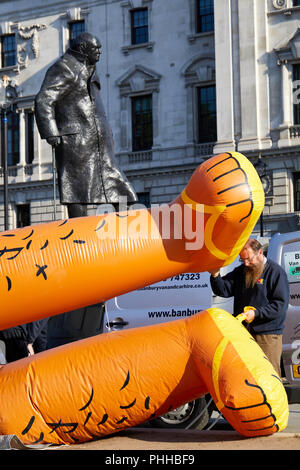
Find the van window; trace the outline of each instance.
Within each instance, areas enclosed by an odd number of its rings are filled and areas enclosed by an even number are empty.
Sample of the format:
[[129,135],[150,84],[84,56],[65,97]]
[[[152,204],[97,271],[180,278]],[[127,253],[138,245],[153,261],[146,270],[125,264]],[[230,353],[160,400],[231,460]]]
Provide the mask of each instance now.
[[290,284],[290,304],[294,306],[300,306],[300,240],[283,246],[282,251],[282,266],[285,270]]

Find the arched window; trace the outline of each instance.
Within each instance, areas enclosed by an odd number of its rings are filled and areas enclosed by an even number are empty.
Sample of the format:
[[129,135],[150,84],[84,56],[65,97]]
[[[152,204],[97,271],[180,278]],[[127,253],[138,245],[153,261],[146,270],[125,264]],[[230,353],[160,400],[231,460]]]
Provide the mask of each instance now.
[[121,151],[127,151],[131,152],[149,150],[155,145],[158,138],[158,100],[159,84],[161,76],[155,72],[141,65],[136,65],[123,75],[117,82],[120,92],[121,113],[120,134],[119,142]]
[[214,144],[217,140],[217,120],[216,97],[215,72],[215,62],[213,57],[199,57],[199,56],[187,62],[182,71],[185,80],[185,84],[187,91],[187,106],[186,110],[187,134],[187,141],[191,143],[200,144]]

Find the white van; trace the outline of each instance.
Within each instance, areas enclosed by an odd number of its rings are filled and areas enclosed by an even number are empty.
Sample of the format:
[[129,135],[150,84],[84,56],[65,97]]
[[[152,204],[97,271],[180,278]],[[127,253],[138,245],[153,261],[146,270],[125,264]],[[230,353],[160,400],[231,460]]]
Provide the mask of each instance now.
[[288,277],[290,288],[290,299],[283,334],[283,351],[282,356],[283,370],[287,383],[286,389],[289,397],[289,401],[299,403],[298,394],[298,390],[300,386],[300,231],[281,234],[279,233],[271,238],[268,250],[268,257],[282,266]]
[[[213,295],[210,283],[210,275],[207,271],[200,273],[184,273],[159,282],[111,299],[105,302],[106,309],[106,324],[102,326],[107,331],[132,328],[170,321],[190,316],[198,312],[209,308],[213,305],[223,309],[232,313],[233,303],[233,299],[226,299]],[[239,264],[239,260],[237,258],[231,265],[221,269],[221,274],[224,275]]]
[[[191,315],[212,306],[218,307],[232,313],[233,305],[233,299],[225,299],[213,295],[210,285],[209,273],[185,273],[106,301],[105,320],[103,324],[103,332],[127,328],[131,328],[174,320]],[[300,231],[281,234],[276,234],[271,238],[266,256],[275,261],[285,269],[290,285],[290,299],[283,337],[282,371],[286,381],[285,386],[290,403],[300,403]],[[207,424],[214,405],[206,406],[210,397],[206,396],[185,405],[151,422],[152,426],[167,427],[193,428],[203,429]],[[221,269],[221,276],[240,264],[237,258],[231,265]]]
[[109,319],[106,325],[108,329],[123,329],[149,325],[157,323],[166,322],[177,319],[190,316],[208,307],[211,303],[212,293],[210,285],[208,273],[184,273],[120,296],[106,301],[106,313]]

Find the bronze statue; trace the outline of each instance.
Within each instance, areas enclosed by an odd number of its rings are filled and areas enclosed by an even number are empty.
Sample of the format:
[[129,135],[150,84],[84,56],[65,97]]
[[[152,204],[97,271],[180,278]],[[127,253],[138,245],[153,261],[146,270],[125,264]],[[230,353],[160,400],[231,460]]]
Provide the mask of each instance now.
[[96,64],[100,58],[101,44],[96,37],[88,33],[83,33],[76,37],[71,48],[48,69],[40,90],[36,97],[35,104],[35,113],[37,125],[42,139],[46,139],[49,144],[55,148],[60,203],[67,205],[69,217],[74,217],[87,215],[87,205],[107,203],[117,205],[121,196],[126,197],[129,204],[137,200],[136,194],[126,178],[119,169],[115,160],[112,135],[104,110],[100,94],[100,82],[95,72]]
[[[119,196],[126,198],[128,206],[137,201],[136,194],[127,179],[121,172],[115,160],[112,135],[104,110],[100,94],[100,82],[95,72],[96,66],[100,56],[101,44],[96,37],[88,33],[81,33],[74,41],[71,48],[49,68],[35,101],[35,116],[41,138],[46,140],[55,150],[60,202],[67,206],[69,218],[87,215],[87,204],[113,204],[118,211]],[[98,304],[56,316],[49,320],[48,329],[48,348],[86,337],[99,334],[104,313],[104,304]]]

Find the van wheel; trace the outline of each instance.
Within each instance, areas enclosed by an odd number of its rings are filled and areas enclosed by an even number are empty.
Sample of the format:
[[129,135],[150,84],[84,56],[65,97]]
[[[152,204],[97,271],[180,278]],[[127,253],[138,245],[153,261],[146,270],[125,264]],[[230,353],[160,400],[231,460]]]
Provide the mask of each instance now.
[[156,419],[152,420],[149,424],[154,427],[159,428],[169,428],[184,429],[186,428],[203,430],[207,425],[209,420],[212,413],[211,407],[207,405],[210,399],[210,396],[205,396],[185,404],[163,415]]

